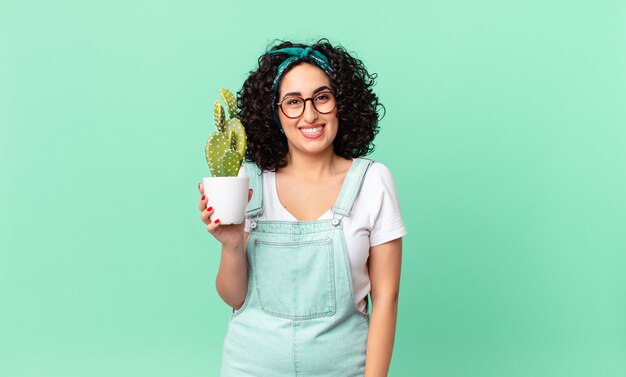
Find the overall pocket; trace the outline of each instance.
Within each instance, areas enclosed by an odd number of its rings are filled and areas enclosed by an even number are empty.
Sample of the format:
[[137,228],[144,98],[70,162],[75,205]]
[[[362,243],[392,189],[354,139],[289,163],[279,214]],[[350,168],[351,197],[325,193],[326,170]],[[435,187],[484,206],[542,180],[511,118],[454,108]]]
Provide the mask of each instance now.
[[279,242],[267,241],[256,239],[254,243],[254,250],[251,254],[253,272],[257,294],[261,308],[264,312],[276,316],[293,319],[307,319],[334,315],[336,308],[336,295],[333,250],[331,239],[326,239],[303,242]]

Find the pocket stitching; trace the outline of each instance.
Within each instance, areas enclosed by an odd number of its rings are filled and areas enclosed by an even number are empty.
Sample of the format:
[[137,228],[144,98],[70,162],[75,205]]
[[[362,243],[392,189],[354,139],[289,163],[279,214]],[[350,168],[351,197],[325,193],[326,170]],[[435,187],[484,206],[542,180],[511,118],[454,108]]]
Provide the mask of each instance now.
[[[336,298],[335,275],[335,270],[332,243],[332,239],[327,238],[322,240],[317,240],[306,242],[299,241],[295,242],[288,242],[282,243],[269,241],[255,240],[255,245],[265,245],[284,248],[289,247],[305,245],[314,245],[318,244],[325,247],[325,252],[328,262],[327,278],[329,282],[329,291],[331,302],[328,310],[321,312],[302,314],[296,314],[281,312],[276,312],[267,308],[263,301],[260,288],[258,276],[258,272],[254,274],[255,288],[260,305],[261,310],[267,314],[283,318],[292,319],[308,319],[332,316],[336,313]],[[253,257],[253,262],[255,268],[257,264],[256,257]]]

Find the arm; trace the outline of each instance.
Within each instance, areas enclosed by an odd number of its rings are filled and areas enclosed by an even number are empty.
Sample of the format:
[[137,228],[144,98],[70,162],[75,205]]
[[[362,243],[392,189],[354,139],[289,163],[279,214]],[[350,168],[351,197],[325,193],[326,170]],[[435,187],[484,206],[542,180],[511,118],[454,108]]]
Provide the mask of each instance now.
[[[218,273],[216,279],[216,288],[220,296],[227,304],[235,309],[239,309],[243,304],[247,293],[248,283],[248,277],[247,262],[245,254],[245,248],[248,236],[248,232],[243,232],[242,244],[233,247],[222,244],[221,258]],[[222,227],[229,227],[227,225]]]
[[401,264],[402,238],[396,239],[370,248],[369,262],[369,270],[371,285],[372,311],[370,321],[366,352],[366,362],[365,377],[383,377],[387,376],[392,354],[395,334],[397,316],[399,287]]
[[[199,183],[198,188],[202,196],[198,205],[201,212],[200,218],[206,225],[207,231],[213,235],[222,245],[220,264],[216,280],[216,287],[219,295],[227,304],[235,309],[239,309],[243,304],[247,294],[248,280],[248,269],[245,253],[245,248],[247,241],[248,233],[244,232],[244,224],[226,225],[221,225],[217,218],[212,223],[210,217],[213,213],[212,207],[207,208],[208,200],[203,194],[203,185]],[[252,195],[252,189],[249,189],[248,202]]]

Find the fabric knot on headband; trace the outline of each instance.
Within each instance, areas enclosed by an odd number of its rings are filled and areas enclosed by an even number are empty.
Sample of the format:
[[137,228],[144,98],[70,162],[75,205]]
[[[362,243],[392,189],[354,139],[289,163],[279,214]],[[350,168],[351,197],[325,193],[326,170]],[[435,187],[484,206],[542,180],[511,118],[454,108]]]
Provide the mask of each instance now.
[[279,65],[273,84],[274,91],[278,88],[278,83],[284,72],[289,66],[298,61],[308,58],[310,59],[330,76],[332,69],[326,56],[310,47],[303,48],[295,47],[290,47],[281,49],[268,51],[266,54],[271,55],[275,55],[282,54],[290,56]]
[[[326,56],[318,51],[310,47],[303,48],[297,47],[289,47],[276,50],[271,50],[266,52],[267,55],[276,55],[281,54],[290,56],[282,62],[279,66],[275,77],[273,81],[273,86],[272,90],[273,96],[272,100],[275,107],[278,94],[278,88],[280,80],[285,71],[293,64],[304,59],[310,59],[330,77],[333,71]],[[274,118],[280,129],[282,132],[282,125],[281,127],[276,111],[274,114]]]

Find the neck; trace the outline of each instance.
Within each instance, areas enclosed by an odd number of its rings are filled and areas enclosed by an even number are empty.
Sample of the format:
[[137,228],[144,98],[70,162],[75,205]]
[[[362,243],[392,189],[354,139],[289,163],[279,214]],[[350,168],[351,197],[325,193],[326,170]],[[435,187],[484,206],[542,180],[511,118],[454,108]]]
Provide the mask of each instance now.
[[338,161],[341,157],[337,156],[332,149],[329,149],[322,153],[314,155],[300,153],[297,151],[290,151],[288,157],[288,162],[286,167],[281,169],[290,173],[294,173],[304,178],[311,179],[317,179],[322,176],[332,173],[336,170]]

